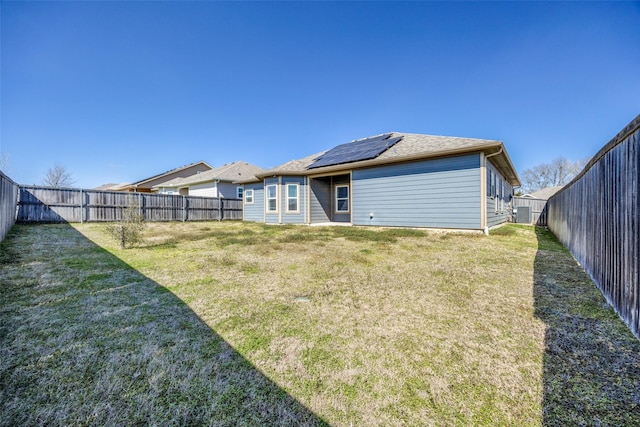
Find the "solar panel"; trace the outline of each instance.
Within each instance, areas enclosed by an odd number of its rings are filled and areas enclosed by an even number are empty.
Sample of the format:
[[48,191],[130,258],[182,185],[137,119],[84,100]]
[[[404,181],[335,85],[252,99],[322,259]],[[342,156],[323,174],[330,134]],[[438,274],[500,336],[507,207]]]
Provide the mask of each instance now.
[[402,139],[402,137],[390,138],[390,133],[339,145],[331,149],[322,155],[315,159],[314,163],[308,166],[307,169],[329,166],[371,159],[375,158],[391,147]]

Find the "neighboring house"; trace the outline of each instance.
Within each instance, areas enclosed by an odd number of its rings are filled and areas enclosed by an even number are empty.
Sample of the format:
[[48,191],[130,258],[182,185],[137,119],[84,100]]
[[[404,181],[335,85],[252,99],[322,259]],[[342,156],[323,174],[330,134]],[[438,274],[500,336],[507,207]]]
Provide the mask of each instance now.
[[244,162],[239,161],[228,164],[185,178],[177,178],[152,187],[161,194],[175,194],[195,196],[210,197],[233,198],[242,199],[243,195],[243,186],[235,183],[238,181],[256,180],[256,174],[264,172],[263,168]]
[[109,186],[102,186],[98,188],[108,191],[141,192],[152,192],[154,187],[162,183],[178,178],[183,178],[195,175],[213,169],[210,165],[203,161],[201,161],[167,171],[162,173],[130,184],[128,183]]
[[520,186],[520,181],[504,146],[500,141],[391,132],[346,143],[329,150],[290,162],[258,174],[256,180],[244,182],[244,220],[276,224],[293,223],[303,224],[346,223],[358,225],[419,227],[455,229],[487,230],[508,220],[513,187]]
[[108,183],[109,184],[104,184],[98,187],[96,187],[92,190],[105,191],[112,191],[113,188],[120,186],[129,185],[125,183],[124,184]]
[[535,192],[525,194],[519,197],[530,198],[543,200],[547,200],[561,189],[564,187],[562,186],[554,186],[550,187],[547,187],[543,189],[539,190]]

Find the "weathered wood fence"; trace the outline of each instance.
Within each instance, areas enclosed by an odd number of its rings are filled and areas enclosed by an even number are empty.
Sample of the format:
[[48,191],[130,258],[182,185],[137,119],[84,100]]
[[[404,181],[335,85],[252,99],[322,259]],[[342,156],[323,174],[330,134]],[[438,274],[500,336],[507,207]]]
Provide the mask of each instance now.
[[543,226],[547,226],[547,207],[546,209],[547,200],[523,197],[513,197],[513,204],[514,208],[521,207],[530,207],[532,215],[532,224]]
[[640,114],[633,121],[600,150],[580,174],[568,185],[549,199],[547,204],[549,228],[570,251],[591,277],[607,299],[636,336],[640,339],[640,199],[637,194],[640,187]]
[[15,222],[16,218],[16,207],[18,195],[18,185],[0,171],[0,242],[2,241]]
[[138,208],[146,221],[189,221],[212,220],[242,220],[242,200],[238,199],[215,198],[145,193],[131,193],[76,189],[66,189],[30,186],[20,186],[19,191],[17,221],[23,223],[80,222],[100,222],[119,221],[125,208]]

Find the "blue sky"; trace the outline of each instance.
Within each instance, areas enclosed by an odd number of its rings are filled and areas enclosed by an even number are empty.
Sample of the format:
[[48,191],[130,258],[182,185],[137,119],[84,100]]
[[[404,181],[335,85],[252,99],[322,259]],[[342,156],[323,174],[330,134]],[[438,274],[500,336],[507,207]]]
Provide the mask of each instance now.
[[640,111],[640,2],[450,2],[17,2],[1,2],[1,108],[0,151],[8,175],[20,184],[40,184],[48,168],[57,163],[67,167],[79,187],[91,188],[102,184],[136,181],[185,164],[203,160],[215,166],[241,159],[268,168],[354,139],[392,131],[503,140],[518,172],[562,155],[570,160],[591,157]]

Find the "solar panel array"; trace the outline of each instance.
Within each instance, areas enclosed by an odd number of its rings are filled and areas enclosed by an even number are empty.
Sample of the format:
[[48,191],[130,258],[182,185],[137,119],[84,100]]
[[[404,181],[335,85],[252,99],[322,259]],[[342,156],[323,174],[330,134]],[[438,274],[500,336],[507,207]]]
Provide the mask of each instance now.
[[308,166],[307,169],[329,166],[372,159],[377,157],[402,139],[402,137],[391,138],[390,133],[339,145],[331,149],[322,155],[315,159],[314,163]]

